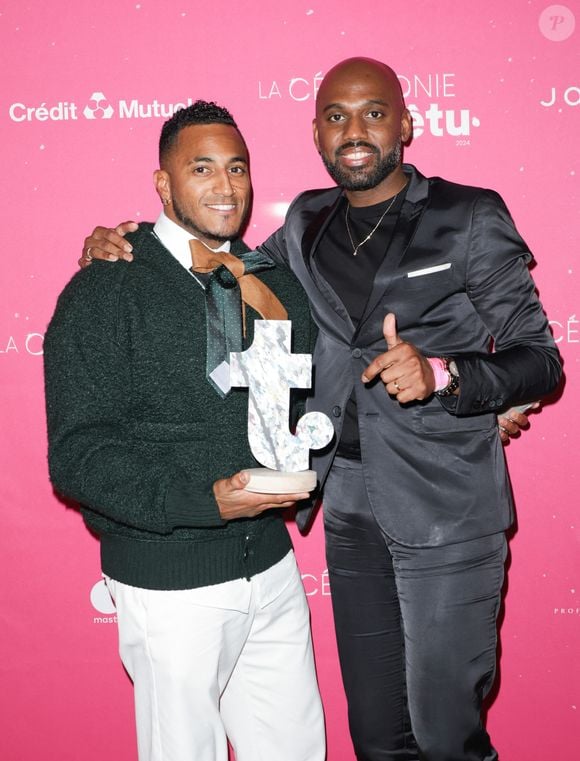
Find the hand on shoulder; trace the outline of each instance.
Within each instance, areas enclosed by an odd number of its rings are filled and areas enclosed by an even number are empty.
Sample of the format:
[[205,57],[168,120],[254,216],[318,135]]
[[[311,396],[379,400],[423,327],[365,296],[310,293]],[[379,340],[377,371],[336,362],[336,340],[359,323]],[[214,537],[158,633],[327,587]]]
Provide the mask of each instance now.
[[138,223],[127,221],[119,224],[116,228],[108,228],[100,226],[95,227],[91,234],[85,239],[81,256],[77,262],[82,269],[89,266],[94,259],[115,262],[122,260],[129,262],[133,260],[132,246],[124,237],[127,233],[137,231]]

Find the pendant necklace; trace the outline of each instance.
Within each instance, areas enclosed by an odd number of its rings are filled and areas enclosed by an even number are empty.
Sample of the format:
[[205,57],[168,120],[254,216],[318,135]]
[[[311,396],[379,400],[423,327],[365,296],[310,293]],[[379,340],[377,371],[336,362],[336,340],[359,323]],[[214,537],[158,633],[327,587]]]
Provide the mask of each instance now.
[[345,215],[345,220],[347,232],[353,249],[352,256],[357,256],[358,250],[366,243],[370,240],[378,228],[386,215],[393,206],[400,192],[400,190],[393,198],[371,231],[362,241],[355,245],[351,232],[348,219],[349,215],[350,205],[347,201],[347,207]]

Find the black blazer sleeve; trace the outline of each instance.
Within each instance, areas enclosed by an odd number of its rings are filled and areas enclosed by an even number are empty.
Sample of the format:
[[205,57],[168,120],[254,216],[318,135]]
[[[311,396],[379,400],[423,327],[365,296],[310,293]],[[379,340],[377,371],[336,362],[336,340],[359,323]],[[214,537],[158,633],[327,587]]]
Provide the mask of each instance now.
[[474,205],[466,268],[466,291],[475,310],[493,338],[494,350],[491,354],[458,357],[457,362],[460,373],[461,389],[455,408],[455,414],[464,415],[494,410],[516,402],[533,401],[553,391],[559,382],[561,371],[560,359],[528,268],[531,255],[515,228],[505,204],[498,194],[492,191],[483,191]]

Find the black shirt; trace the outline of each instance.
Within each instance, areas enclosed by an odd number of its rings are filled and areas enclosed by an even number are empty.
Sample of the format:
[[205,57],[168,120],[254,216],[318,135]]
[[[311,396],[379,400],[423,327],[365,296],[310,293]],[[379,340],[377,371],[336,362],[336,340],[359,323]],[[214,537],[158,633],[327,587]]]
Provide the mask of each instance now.
[[[315,256],[316,266],[320,274],[329,284],[343,303],[356,329],[363,314],[372,289],[376,273],[387,253],[406,191],[405,187],[398,195],[391,207],[392,199],[375,205],[363,207],[349,207],[347,199],[343,198],[336,213],[331,221]],[[355,459],[360,459],[360,441],[354,389],[345,408],[343,426],[337,454]],[[383,219],[369,240],[358,248],[357,255],[353,254],[354,249],[375,227],[384,213]]]

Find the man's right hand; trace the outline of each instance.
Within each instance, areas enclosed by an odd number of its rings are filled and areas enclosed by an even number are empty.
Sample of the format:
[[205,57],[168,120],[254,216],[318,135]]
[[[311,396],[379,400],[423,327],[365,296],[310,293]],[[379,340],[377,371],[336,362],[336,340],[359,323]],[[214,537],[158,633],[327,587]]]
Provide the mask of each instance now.
[[264,494],[245,491],[245,487],[249,479],[248,474],[242,471],[230,477],[216,481],[213,486],[214,494],[222,519],[229,520],[245,517],[253,517],[268,509],[290,507],[298,501],[306,499],[310,496],[308,492],[289,494]]
[[81,257],[78,261],[79,266],[83,268],[89,265],[93,259],[99,259],[111,262],[115,262],[121,259],[128,261],[133,261],[132,248],[130,243],[124,239],[126,233],[138,230],[138,224],[129,220],[120,224],[115,228],[96,227],[91,234],[85,239]]

